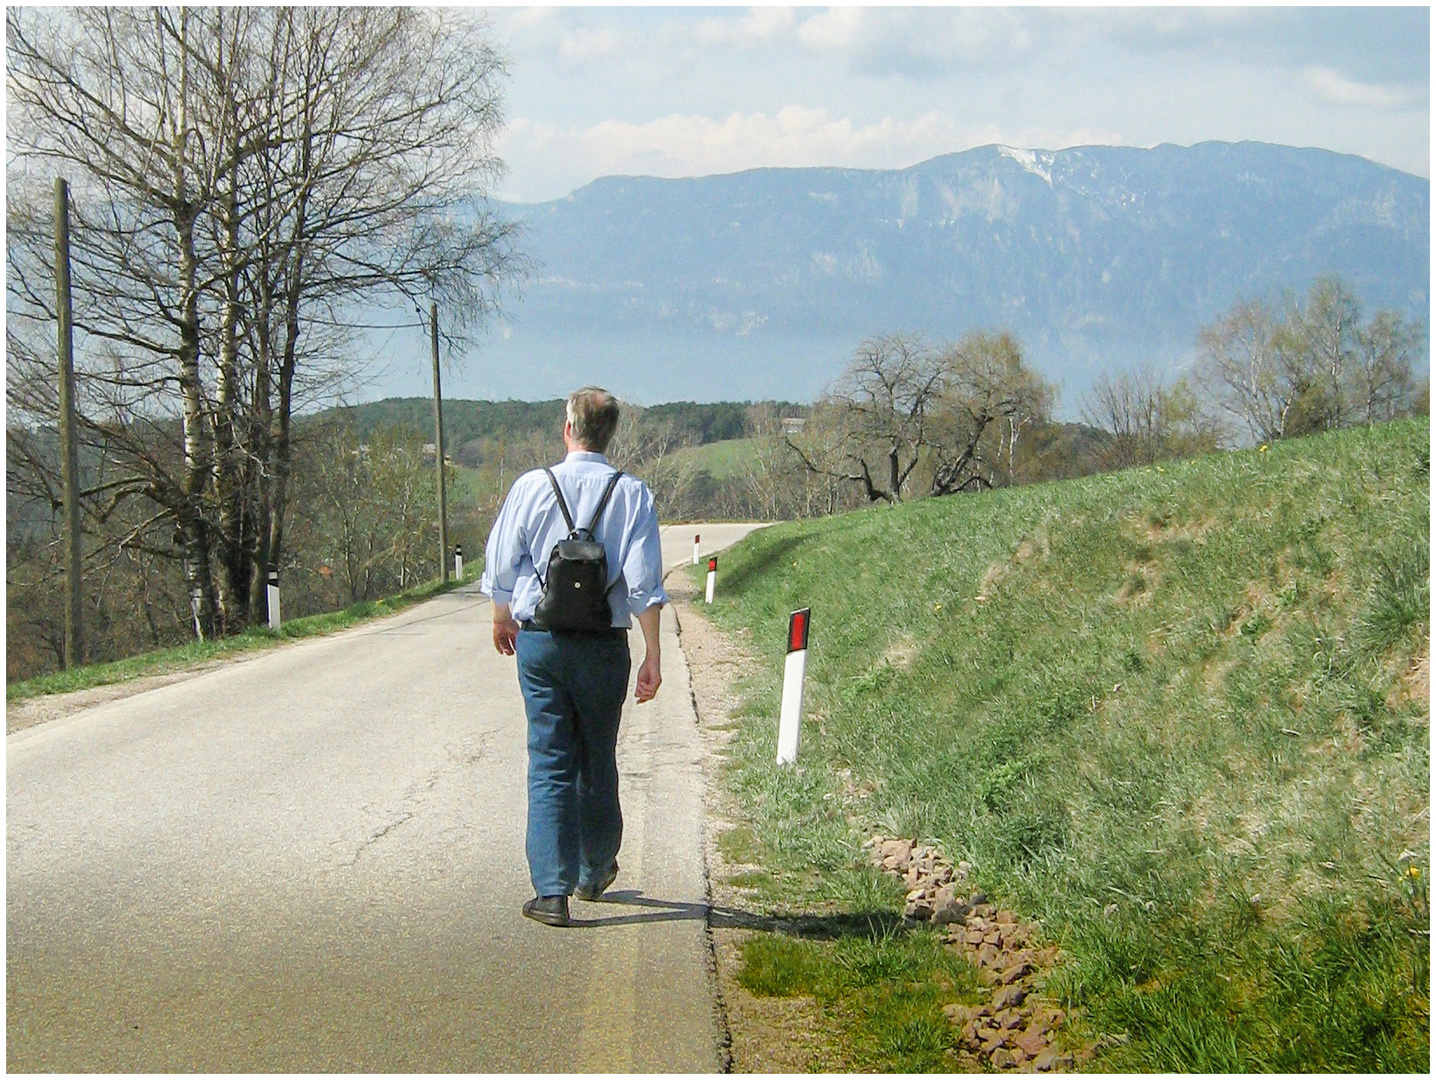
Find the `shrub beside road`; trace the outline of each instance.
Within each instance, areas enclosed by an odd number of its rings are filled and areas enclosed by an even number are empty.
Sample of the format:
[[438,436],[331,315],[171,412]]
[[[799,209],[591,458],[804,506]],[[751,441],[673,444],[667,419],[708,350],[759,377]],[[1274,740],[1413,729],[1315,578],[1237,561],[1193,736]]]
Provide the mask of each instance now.
[[[812,931],[752,936],[740,978],[755,993],[809,993],[846,1033],[845,1064],[858,1069],[942,1070],[957,1067],[961,1025],[988,992],[933,925],[904,919],[905,887],[873,866],[860,846],[877,834],[923,840],[969,868],[969,881],[1059,949],[1059,962],[1038,993],[1065,1012],[1070,1048],[1099,1047],[1095,1067],[1120,1071],[1424,1071],[1429,1055],[1429,420],[1418,419],[1071,481],[921,502],[763,530],[726,555],[711,618],[764,658],[744,682],[725,783],[743,817],[720,841],[731,863],[762,867],[735,880],[752,908]],[[802,756],[794,769],[773,764],[786,616],[809,605],[813,612]]]

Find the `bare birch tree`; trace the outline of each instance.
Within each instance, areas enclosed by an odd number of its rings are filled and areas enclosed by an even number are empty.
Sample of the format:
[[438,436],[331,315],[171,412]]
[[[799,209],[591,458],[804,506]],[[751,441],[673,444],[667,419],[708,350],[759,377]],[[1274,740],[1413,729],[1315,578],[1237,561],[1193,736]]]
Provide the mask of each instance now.
[[1098,462],[1103,469],[1121,469],[1216,450],[1219,434],[1203,418],[1195,395],[1184,377],[1167,384],[1154,367],[1147,363],[1135,370],[1101,374],[1083,400],[1082,415],[1086,422],[1106,434]]
[[[11,159],[7,179],[11,213],[7,309],[11,319],[40,326],[54,317],[43,283],[51,278],[41,216],[26,207],[51,170],[68,174],[77,197],[73,226],[77,332],[84,342],[80,376],[87,444],[113,475],[89,495],[115,502],[138,497],[155,508],[146,525],[120,544],[144,542],[182,561],[200,637],[241,628],[262,614],[264,570],[282,559],[292,465],[292,415],[307,395],[320,396],[331,378],[356,374],[351,328],[357,310],[387,306],[405,319],[421,298],[442,302],[453,345],[494,307],[502,282],[520,267],[512,228],[487,211],[484,197],[503,168],[492,147],[502,123],[500,88],[505,69],[479,21],[464,11],[397,8],[227,8],[10,9],[7,13],[7,79]],[[11,407],[43,414],[48,361],[42,349],[8,371]]]
[[1242,301],[1199,336],[1198,374],[1214,411],[1246,430],[1252,441],[1263,442],[1393,418],[1410,412],[1417,404],[1413,369],[1425,344],[1425,327],[1411,324],[1395,312],[1383,308],[1364,321],[1359,299],[1339,278],[1323,277],[1310,288],[1304,303],[1285,296],[1278,312],[1263,301]]

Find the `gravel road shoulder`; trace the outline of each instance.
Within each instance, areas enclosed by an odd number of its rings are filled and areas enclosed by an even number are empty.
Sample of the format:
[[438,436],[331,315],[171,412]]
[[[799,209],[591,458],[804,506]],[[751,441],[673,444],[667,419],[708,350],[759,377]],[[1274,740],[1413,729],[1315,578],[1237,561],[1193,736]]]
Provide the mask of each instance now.
[[68,716],[80,711],[195,677],[242,658],[237,656],[207,661],[181,671],[138,677],[120,682],[69,692],[41,695],[6,705],[6,733],[9,734]]
[[[751,911],[746,892],[728,884],[734,875],[759,868],[728,863],[717,845],[718,838],[734,824],[734,806],[721,781],[725,747],[732,736],[733,713],[740,701],[733,685],[743,670],[755,661],[741,640],[716,629],[702,614],[697,590],[676,574],[666,584],[678,616],[681,643],[689,665],[694,703],[704,747],[706,818],[705,842],[711,904],[718,910]],[[762,931],[714,924],[711,929],[720,1006],[729,1042],[727,1049],[729,1071],[740,1073],[790,1073],[843,1071],[838,1052],[839,1037],[811,997],[754,997],[737,982],[743,942]]]

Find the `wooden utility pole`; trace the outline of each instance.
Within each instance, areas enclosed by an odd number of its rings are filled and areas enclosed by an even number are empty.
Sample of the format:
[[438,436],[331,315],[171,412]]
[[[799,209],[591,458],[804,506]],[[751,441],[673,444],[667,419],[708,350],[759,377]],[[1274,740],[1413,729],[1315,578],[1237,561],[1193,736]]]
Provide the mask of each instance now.
[[445,473],[445,446],[443,429],[437,303],[432,301],[430,314],[434,394],[435,439],[439,510],[439,563],[443,581],[447,582],[450,577],[448,558],[449,554]]
[[84,663],[80,519],[79,509],[78,440],[75,417],[75,385],[73,359],[73,336],[69,241],[68,187],[66,180],[56,178],[54,199],[59,380],[59,429],[61,446],[62,500],[64,523],[64,557],[66,572],[64,663],[68,670]]

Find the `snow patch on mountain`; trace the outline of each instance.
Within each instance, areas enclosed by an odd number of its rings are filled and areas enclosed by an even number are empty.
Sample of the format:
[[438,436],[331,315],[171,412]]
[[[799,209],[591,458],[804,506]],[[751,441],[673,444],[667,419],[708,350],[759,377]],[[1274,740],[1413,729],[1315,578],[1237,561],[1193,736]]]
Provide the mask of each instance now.
[[1016,162],[1029,172],[1040,177],[1050,186],[1052,185],[1052,167],[1055,155],[1048,151],[1037,151],[1007,146],[998,146],[999,152]]

